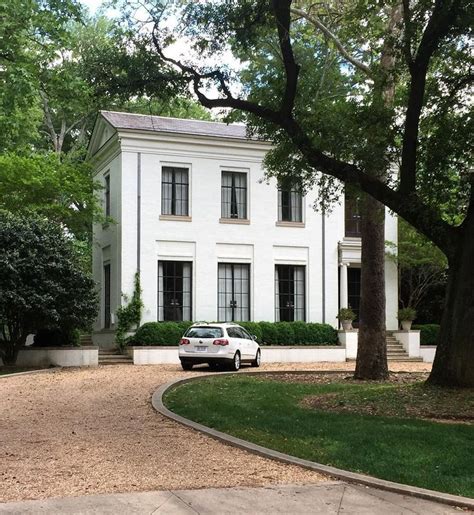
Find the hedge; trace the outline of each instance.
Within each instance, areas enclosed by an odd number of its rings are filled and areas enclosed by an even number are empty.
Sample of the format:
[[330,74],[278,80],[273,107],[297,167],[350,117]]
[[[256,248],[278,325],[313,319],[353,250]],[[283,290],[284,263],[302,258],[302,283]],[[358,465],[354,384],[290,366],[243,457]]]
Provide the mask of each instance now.
[[[296,322],[237,322],[252,335],[256,336],[258,342],[262,345],[338,345],[337,330],[327,324]],[[193,322],[151,322],[145,324],[138,329],[135,335],[128,339],[128,345],[159,346],[178,345],[181,337]]]
[[420,345],[436,345],[439,332],[440,328],[440,324],[419,324],[417,325],[412,325],[412,329],[416,330],[420,330]]
[[73,346],[80,346],[79,339],[80,334],[78,330],[73,330],[67,331],[56,328],[51,329],[46,328],[36,331],[38,332],[34,335],[33,346],[38,347],[50,347]]

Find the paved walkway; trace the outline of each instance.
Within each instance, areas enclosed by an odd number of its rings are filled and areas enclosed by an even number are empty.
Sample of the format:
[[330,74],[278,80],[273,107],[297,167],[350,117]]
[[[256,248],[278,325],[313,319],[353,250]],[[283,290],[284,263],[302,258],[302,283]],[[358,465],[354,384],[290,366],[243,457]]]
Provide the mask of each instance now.
[[456,513],[461,512],[448,506],[365,487],[338,482],[327,482],[316,485],[288,485],[259,488],[237,488],[163,491],[106,495],[98,495],[0,504],[0,514],[16,515],[39,514],[79,514],[83,515],[104,514],[150,514],[154,515],[177,514],[249,514],[377,514],[428,514],[432,515]]

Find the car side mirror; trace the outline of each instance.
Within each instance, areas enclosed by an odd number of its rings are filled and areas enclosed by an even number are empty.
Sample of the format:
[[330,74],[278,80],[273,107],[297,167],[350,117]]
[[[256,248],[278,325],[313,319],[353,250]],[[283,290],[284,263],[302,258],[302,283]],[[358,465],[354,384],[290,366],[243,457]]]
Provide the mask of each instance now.
[[252,340],[257,341],[257,336],[255,335],[251,335]]

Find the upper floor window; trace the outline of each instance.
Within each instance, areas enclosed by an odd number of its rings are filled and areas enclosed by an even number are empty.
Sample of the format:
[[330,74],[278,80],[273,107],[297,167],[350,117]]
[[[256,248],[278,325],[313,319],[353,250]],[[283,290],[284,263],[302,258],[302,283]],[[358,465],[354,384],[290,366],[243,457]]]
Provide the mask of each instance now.
[[221,200],[221,217],[226,218],[247,219],[247,173],[236,172],[222,171]]
[[108,174],[104,176],[104,183],[105,181],[104,188],[105,210],[105,214],[107,217],[111,216],[111,201],[110,180],[110,175]]
[[161,214],[165,215],[188,216],[189,210],[188,206],[189,192],[189,174],[187,168],[167,167],[162,167],[162,191]]
[[302,196],[301,191],[297,188],[286,188],[280,187],[278,190],[278,221],[298,222],[302,222]]
[[345,237],[361,237],[361,232],[360,226],[361,222],[360,207],[360,194],[353,190],[346,188],[345,193]]

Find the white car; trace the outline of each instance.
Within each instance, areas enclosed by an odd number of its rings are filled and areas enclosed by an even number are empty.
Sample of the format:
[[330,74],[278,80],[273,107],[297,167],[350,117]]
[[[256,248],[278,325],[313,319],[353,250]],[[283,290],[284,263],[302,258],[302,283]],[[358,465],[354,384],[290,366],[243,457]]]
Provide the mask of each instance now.
[[208,363],[211,368],[216,369],[221,365],[226,365],[232,370],[238,371],[242,363],[249,363],[255,367],[259,367],[261,360],[261,352],[255,336],[250,335],[243,327],[233,323],[196,323],[187,330],[181,339],[179,345],[179,356],[183,370],[191,370],[194,364]]

